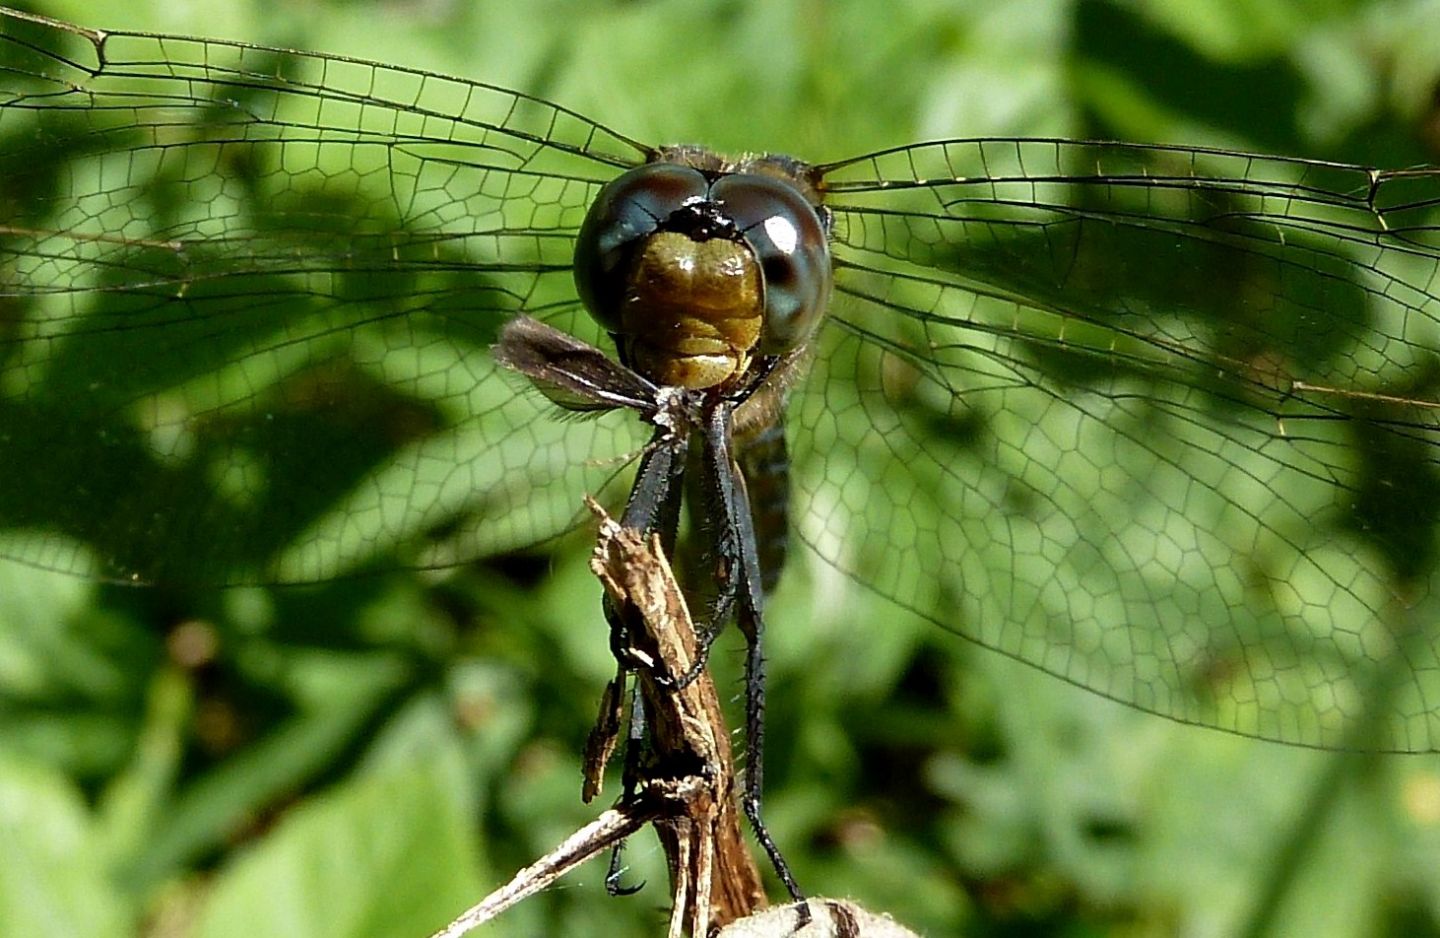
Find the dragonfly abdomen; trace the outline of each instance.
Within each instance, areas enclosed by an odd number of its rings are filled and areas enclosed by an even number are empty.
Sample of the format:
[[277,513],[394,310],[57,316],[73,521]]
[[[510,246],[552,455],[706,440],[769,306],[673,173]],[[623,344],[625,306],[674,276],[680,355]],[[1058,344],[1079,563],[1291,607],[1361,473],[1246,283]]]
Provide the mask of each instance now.
[[743,435],[737,434],[735,441],[736,458],[746,485],[754,526],[757,551],[759,555],[763,591],[768,594],[776,585],[788,555],[789,537],[789,477],[790,463],[786,441],[783,413],[777,413],[775,419]]

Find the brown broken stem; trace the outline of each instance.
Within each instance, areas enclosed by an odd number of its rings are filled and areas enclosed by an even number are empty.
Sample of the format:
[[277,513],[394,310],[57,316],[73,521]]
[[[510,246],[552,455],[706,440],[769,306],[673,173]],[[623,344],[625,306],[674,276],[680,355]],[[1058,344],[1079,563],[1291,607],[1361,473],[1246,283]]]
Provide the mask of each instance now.
[[657,538],[646,539],[610,519],[599,505],[587,497],[587,505],[600,520],[600,532],[591,565],[627,629],[632,655],[653,664],[636,672],[646,711],[649,757],[642,768],[643,782],[667,778],[700,777],[705,785],[681,813],[656,819],[654,823],[666,855],[674,900],[672,930],[677,920],[688,922],[691,934],[700,935],[766,906],[761,878],[741,832],[735,794],[737,789],[729,733],[714,685],[708,671],[681,690],[656,675],[673,679],[688,672],[696,656],[695,630],[685,601]]
[[648,540],[612,520],[591,498],[585,502],[601,521],[592,567],[626,630],[629,658],[604,693],[599,721],[587,745],[584,797],[587,802],[599,793],[604,764],[613,752],[622,722],[627,672],[638,661],[644,665],[635,670],[646,714],[647,746],[630,791],[614,806],[431,937],[458,938],[523,899],[543,889],[570,870],[622,841],[648,823],[654,823],[669,866],[673,901],[669,936],[702,936],[767,905],[760,876],[741,831],[735,796],[737,786],[729,735],[712,679],[706,672],[682,689],[676,689],[672,679],[688,672],[696,656],[695,631],[686,603],[656,538]]
[[430,938],[459,938],[524,899],[544,889],[570,870],[603,852],[639,830],[645,823],[676,813],[696,797],[703,786],[699,779],[681,779],[647,785],[632,798],[604,812],[594,821],[579,829],[543,858],[521,871],[509,882],[454,919],[450,924],[433,934]]

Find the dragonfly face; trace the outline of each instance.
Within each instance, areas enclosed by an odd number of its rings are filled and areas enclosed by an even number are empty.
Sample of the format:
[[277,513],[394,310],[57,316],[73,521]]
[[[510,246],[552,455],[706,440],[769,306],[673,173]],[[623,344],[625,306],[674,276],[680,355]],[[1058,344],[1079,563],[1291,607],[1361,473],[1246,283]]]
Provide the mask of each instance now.
[[[1368,744],[1404,752],[1440,749],[1440,649],[1406,645],[1429,628],[1440,519],[1438,175],[1207,150],[1037,139],[982,139],[913,144],[799,172],[798,201],[824,210],[794,216],[796,268],[834,268],[831,287],[743,286],[745,316],[783,296],[794,313],[732,333],[690,322],[673,346],[697,356],[675,375],[655,371],[661,341],[642,329],[620,343],[627,363],[685,385],[721,381],[790,346],[812,348],[815,362],[784,412],[795,462],[793,531],[830,568],[946,629],[1105,695],[1170,718],[1308,746],[1344,746],[1377,680],[1396,688]],[[588,213],[616,179],[665,155],[554,104],[484,84],[300,53],[119,33],[93,34],[5,14],[0,132],[9,220],[3,234],[7,311],[0,339],[0,519],[10,560],[125,582],[226,585],[326,580],[362,569],[442,566],[542,541],[577,524],[582,492],[624,493],[615,467],[646,442],[628,415],[566,423],[507,378],[488,352],[507,323],[529,314],[601,342],[579,306],[585,294],[607,331],[625,331],[627,289],[601,277],[630,238],[594,233],[597,261],[571,265]],[[738,241],[705,209],[687,220],[737,257],[762,258],[756,231]],[[719,204],[721,181],[702,166],[690,195]],[[828,227],[828,261],[808,232]]]
[[813,334],[827,306],[831,276],[826,225],[797,187],[800,177],[762,174],[759,169],[800,169],[796,163],[765,158],[736,166],[704,152],[676,148],[661,158],[687,160],[646,164],[622,175],[602,189],[579,232],[576,251],[576,286],[588,310],[616,338],[623,359],[658,384],[698,389],[736,383],[748,375],[754,355],[778,356],[792,353]]

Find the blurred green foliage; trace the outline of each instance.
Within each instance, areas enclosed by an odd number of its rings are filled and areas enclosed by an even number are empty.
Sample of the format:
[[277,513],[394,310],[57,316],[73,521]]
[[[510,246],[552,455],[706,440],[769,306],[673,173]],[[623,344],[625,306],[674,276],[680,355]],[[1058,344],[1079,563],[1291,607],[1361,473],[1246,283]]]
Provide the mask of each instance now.
[[[442,576],[387,576],[309,588],[178,595],[110,588],[17,566],[0,566],[0,935],[270,935],[360,938],[427,934],[592,816],[579,802],[579,752],[611,665],[582,533],[545,556],[503,557]],[[1375,759],[1353,773],[1345,759],[1185,727],[1120,707],[911,620],[799,561],[772,606],[767,816],[803,884],[820,894],[851,896],[929,934],[1230,935],[1261,909],[1278,935],[1440,935],[1440,763],[1429,757]],[[996,134],[1082,136],[1224,146],[1394,166],[1435,160],[1440,7],[1432,2],[967,2],[595,3],[331,2],[54,0],[42,12],[92,25],[202,34],[355,55],[477,78],[547,96],[636,138],[832,159],[923,138]],[[492,935],[654,935],[663,922],[663,860],[650,838],[636,838],[626,856],[650,886],[633,899],[607,899],[596,864],[502,918]],[[715,655],[724,685],[739,690],[734,646]],[[1300,823],[1315,831],[1292,863],[1280,851]],[[1335,793],[1318,814],[1304,811],[1313,791]]]

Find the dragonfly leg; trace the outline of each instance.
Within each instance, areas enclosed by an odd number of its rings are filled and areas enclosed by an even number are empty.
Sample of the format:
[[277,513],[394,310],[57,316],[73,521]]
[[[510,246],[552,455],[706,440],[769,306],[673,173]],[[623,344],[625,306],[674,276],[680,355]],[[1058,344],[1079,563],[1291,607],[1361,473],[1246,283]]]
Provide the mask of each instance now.
[[[658,430],[643,459],[623,517],[623,524],[648,533],[659,530],[662,544],[673,544],[676,532],[683,470],[684,441],[666,431]],[[638,684],[631,686],[630,718],[624,745],[622,778],[623,800],[632,800],[636,791],[646,747],[646,721],[643,699]],[[631,647],[630,626],[607,597],[604,602],[604,613],[609,624],[612,655],[628,670],[648,666],[650,662],[638,661]],[[645,885],[644,881],[632,886],[621,885],[623,840],[612,849],[604,882],[607,893],[613,896],[626,896],[638,893]]]
[[726,616],[717,616],[712,623],[696,634],[696,656],[689,669],[674,682],[677,689],[683,689],[693,683],[705,669],[715,640],[723,629],[723,625],[726,620]]
[[[630,720],[624,746],[622,780],[622,801],[633,801],[638,784],[639,772],[644,753],[646,725],[643,698],[637,685],[632,685],[631,692]],[[607,894],[618,897],[634,895],[641,891],[647,883],[643,880],[632,886],[621,885],[621,880],[626,871],[622,866],[623,839],[613,846],[604,882]]]
[[730,449],[730,408],[722,405],[715,408],[706,421],[704,443],[707,485],[721,515],[717,550],[729,574],[726,590],[733,590],[733,602],[738,605],[737,623],[747,642],[745,693],[747,761],[740,806],[777,875],[793,899],[801,904],[802,925],[810,918],[805,897],[780,850],[763,821],[761,802],[763,789],[765,664],[763,653],[763,587],[752,515],[743,477]]
[[[659,427],[643,457],[621,521],[622,525],[640,531],[644,535],[659,533],[662,551],[668,556],[673,555],[677,531],[685,468],[686,440],[670,431]],[[629,667],[648,666],[646,662],[635,662],[630,646],[629,628],[607,598],[605,602],[605,615],[609,623],[612,655]],[[657,675],[657,679],[675,681],[674,675]]]

